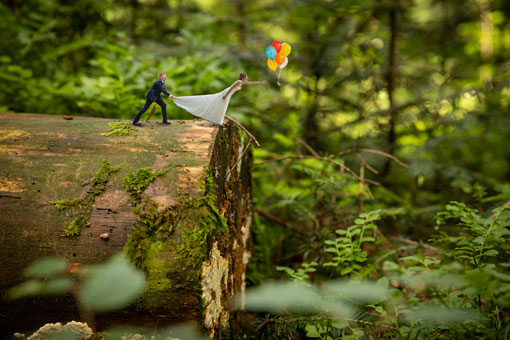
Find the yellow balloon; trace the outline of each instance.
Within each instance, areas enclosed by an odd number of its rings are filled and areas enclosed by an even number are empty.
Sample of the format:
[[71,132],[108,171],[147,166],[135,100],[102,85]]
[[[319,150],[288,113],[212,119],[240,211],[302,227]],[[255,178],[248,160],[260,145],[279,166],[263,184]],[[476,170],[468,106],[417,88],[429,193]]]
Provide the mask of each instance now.
[[286,43],[283,43],[281,49],[281,54],[282,52],[284,56],[288,56],[291,52],[292,49],[290,44]]
[[267,65],[271,70],[275,71],[277,67],[277,63],[273,60],[269,59],[267,59]]

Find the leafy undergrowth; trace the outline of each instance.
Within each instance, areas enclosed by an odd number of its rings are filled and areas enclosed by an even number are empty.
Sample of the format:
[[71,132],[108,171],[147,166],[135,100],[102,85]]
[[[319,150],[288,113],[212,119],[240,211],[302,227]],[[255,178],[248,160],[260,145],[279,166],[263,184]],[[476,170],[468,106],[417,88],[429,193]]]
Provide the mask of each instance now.
[[[376,222],[384,217],[383,211],[379,210],[359,215],[352,226],[336,230],[336,235],[323,243],[328,255],[319,261],[303,263],[299,268],[277,267],[292,277],[293,283],[267,283],[248,291],[246,298],[247,310],[274,312],[258,320],[258,330],[264,338],[300,338],[299,334],[306,334],[306,338],[329,339],[431,339],[435,338],[454,339],[507,339],[510,333],[510,246],[510,203],[503,205],[484,215],[462,203],[452,202],[446,206],[446,210],[436,215],[436,233],[428,243],[402,239],[392,242],[385,240],[383,250],[373,251],[378,233]],[[457,231],[447,233],[447,227]]]

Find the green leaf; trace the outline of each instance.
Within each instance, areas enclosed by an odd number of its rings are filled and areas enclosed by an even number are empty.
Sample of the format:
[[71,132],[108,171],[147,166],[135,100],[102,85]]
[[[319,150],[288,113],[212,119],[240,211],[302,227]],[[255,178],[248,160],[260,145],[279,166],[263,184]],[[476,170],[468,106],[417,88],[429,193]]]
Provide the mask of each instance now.
[[73,280],[69,277],[58,277],[49,280],[45,282],[38,280],[30,280],[22,283],[12,288],[8,291],[7,295],[9,299],[15,299],[32,296],[55,294],[62,294],[68,291],[72,288],[73,284]]
[[387,277],[383,277],[378,280],[377,279],[376,285],[381,288],[386,289],[388,288],[390,283],[388,278]]
[[40,290],[43,284],[41,281],[35,280],[30,280],[25,282],[24,282],[12,288],[8,291],[8,298],[11,299],[16,299],[28,296],[36,295]]
[[390,294],[388,289],[374,282],[362,281],[354,281],[339,280],[335,281],[330,281],[325,284],[325,292],[329,295],[352,299],[354,301],[370,303],[376,303],[380,301]]
[[499,254],[499,252],[498,251],[494,249],[491,249],[483,253],[485,257],[486,256],[495,256]]
[[408,262],[414,262],[419,263],[420,261],[420,259],[418,257],[414,256],[408,256],[400,258],[401,261]]
[[480,321],[482,318],[480,314],[476,310],[470,309],[465,309],[447,308],[443,306],[423,306],[409,311],[405,313],[407,318],[412,321],[415,322],[421,321],[428,325],[432,326],[461,323],[464,324],[470,322]]
[[[292,310],[297,311],[307,311],[309,312],[321,310],[330,314],[345,317],[349,317],[353,315],[353,309],[348,305],[338,302],[334,302],[329,298],[325,298],[319,294],[317,290],[304,284],[295,282],[286,283],[272,282],[267,282],[260,286],[248,289],[245,296],[245,307],[247,310],[258,311],[280,312]],[[240,307],[242,299],[238,295],[235,299],[235,304]]]
[[306,334],[307,337],[314,338],[320,338],[321,336],[319,332],[318,331],[316,326],[312,324],[307,324],[305,328]]
[[127,306],[131,302],[142,292],[145,285],[145,278],[144,274],[129,263],[122,254],[118,254],[105,264],[99,265],[89,269],[87,273],[87,278],[80,290],[79,295],[83,304],[89,308],[96,312],[107,312]]
[[154,330],[149,330],[144,328],[128,327],[120,327],[118,326],[110,328],[103,332],[104,340],[118,340],[130,338],[131,339],[139,339],[134,336],[129,337],[126,335],[134,335],[138,334],[144,337],[140,339],[148,339],[168,340],[172,339],[193,340],[208,340],[209,338],[201,334],[195,325],[189,324],[185,324],[177,326]]
[[68,264],[65,259],[48,257],[38,260],[34,262],[24,269],[24,276],[30,278],[46,278],[67,272]]
[[269,282],[260,286],[249,289],[246,293],[245,299],[245,305],[246,309],[254,311],[268,311],[279,312],[288,309],[292,310],[309,311],[316,310],[318,302],[322,299],[315,289],[309,287],[298,283],[285,283]]
[[395,271],[400,269],[398,268],[400,268],[398,264],[392,261],[384,261],[383,266],[383,271]]

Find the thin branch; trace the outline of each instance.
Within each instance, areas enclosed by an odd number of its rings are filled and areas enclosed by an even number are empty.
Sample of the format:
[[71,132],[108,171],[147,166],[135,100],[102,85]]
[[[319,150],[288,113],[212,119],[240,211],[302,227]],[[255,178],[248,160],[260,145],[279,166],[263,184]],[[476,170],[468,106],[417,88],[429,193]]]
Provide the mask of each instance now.
[[302,205],[299,205],[309,217],[313,220],[314,224],[316,230],[320,230],[320,223],[316,216],[311,213],[307,208]]
[[310,235],[308,235],[302,231],[288,224],[287,222],[280,218],[266,211],[261,209],[262,208],[255,207],[255,211],[261,215],[273,221],[287,229],[295,233],[300,234],[298,235],[304,238],[308,240],[309,236]]
[[260,147],[260,145],[256,138],[242,125],[238,122],[232,118],[226,115],[225,114],[225,118],[229,119],[230,120],[234,123],[244,131],[247,133],[250,138],[250,139],[254,141],[256,145]]
[[307,155],[289,155],[287,156],[279,157],[266,160],[255,163],[255,165],[267,164],[268,163],[280,161],[288,159],[315,159],[332,163],[339,166],[341,169],[345,169],[351,175],[359,180],[361,180],[361,178],[352,170],[341,163],[337,161],[328,158],[311,156]]
[[312,155],[316,157],[320,157],[320,155],[307,143],[303,140],[301,139],[297,139],[298,143],[302,144]]
[[373,184],[377,186],[381,186],[381,183],[370,179],[365,178],[365,182],[367,182]]
[[419,246],[425,248],[433,250],[437,252],[438,250],[439,252],[439,248],[429,245],[425,243],[419,242],[414,241],[400,237],[396,237],[395,239],[402,242],[410,244]]
[[375,199],[367,185],[354,171],[347,167],[342,163],[335,160],[323,157],[319,157],[304,155],[290,155],[288,156],[280,157],[267,160],[255,163],[255,165],[265,164],[268,163],[280,161],[288,159],[315,159],[332,163],[338,166],[342,169],[345,169],[349,174],[357,179],[361,182],[363,182],[363,184],[366,188],[369,195],[371,199]]
[[341,151],[335,155],[335,157],[339,157],[346,154],[354,152],[364,152],[376,154],[384,156],[389,158],[393,160],[402,167],[409,168],[409,165],[406,164],[401,161],[396,157],[392,155],[382,151],[370,149],[360,148],[351,148]]
[[365,179],[364,171],[365,167],[364,165],[365,165],[364,161],[362,159],[360,166],[360,175],[361,179],[359,187],[359,192],[358,196],[360,209],[360,212],[362,212],[364,208],[363,199],[364,190],[364,186],[366,186],[364,179]]
[[379,172],[367,163],[363,157],[362,158],[361,153],[358,153],[358,156],[363,163],[367,168],[369,170],[373,173],[377,175],[379,174]]
[[390,256],[391,255],[401,251],[418,248],[421,245],[417,244],[419,245],[413,245],[403,246],[388,252],[380,257],[375,261],[373,265],[375,266],[376,265],[384,259]]
[[240,157],[238,158],[236,162],[232,168],[229,168],[229,170],[226,176],[227,178],[230,174],[235,168],[243,158],[246,153],[248,150],[250,146],[252,141],[254,140],[250,139],[248,142],[248,143]]
[[[327,316],[322,317],[299,317],[287,319],[283,319],[271,318],[264,320],[266,324],[269,323],[275,323],[298,322],[304,322],[327,321],[331,321],[337,318]],[[336,317],[339,319],[344,320],[350,322],[361,323],[361,324],[377,326],[387,328],[396,329],[393,327],[388,325],[380,324],[373,322],[363,320],[351,319],[353,318]]]

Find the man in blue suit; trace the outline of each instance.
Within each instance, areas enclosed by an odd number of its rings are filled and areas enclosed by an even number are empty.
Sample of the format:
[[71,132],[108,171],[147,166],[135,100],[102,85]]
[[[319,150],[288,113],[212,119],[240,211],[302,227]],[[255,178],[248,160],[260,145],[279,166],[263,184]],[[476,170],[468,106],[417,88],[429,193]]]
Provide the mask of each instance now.
[[166,75],[163,71],[159,76],[158,80],[155,81],[146,95],[146,101],[144,106],[138,113],[133,121],[133,125],[138,126],[142,126],[139,120],[144,112],[148,109],[153,102],[155,102],[162,107],[163,120],[163,124],[170,125],[171,123],[167,121],[166,109],[166,105],[160,95],[162,92],[170,98],[175,99],[176,97],[172,95],[165,89],[164,84],[166,79]]

